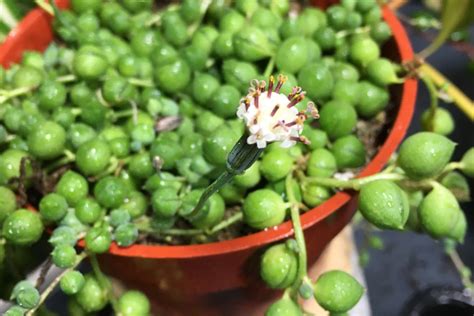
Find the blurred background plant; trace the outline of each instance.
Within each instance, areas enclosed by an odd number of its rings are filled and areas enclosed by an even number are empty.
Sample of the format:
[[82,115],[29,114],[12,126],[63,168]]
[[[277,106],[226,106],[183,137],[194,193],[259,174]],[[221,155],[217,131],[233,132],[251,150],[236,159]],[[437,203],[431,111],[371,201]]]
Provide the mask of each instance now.
[[[427,59],[439,49],[445,43],[451,45],[457,50],[467,55],[469,59],[469,68],[472,73],[474,70],[474,47],[470,41],[470,37],[469,28],[474,20],[474,0],[422,0],[424,6],[422,10],[416,10],[407,16],[400,12],[397,14],[406,26],[414,28],[422,33],[422,36],[431,42],[429,45],[417,54],[413,64],[407,66],[418,69],[418,75],[425,83],[430,91],[433,99],[438,98],[449,103],[453,103],[461,109],[471,121],[474,120],[474,105],[471,99],[467,96],[427,62]],[[392,0],[389,5],[395,10],[410,2],[405,0]],[[435,111],[436,103],[431,110],[431,121],[435,116]]]

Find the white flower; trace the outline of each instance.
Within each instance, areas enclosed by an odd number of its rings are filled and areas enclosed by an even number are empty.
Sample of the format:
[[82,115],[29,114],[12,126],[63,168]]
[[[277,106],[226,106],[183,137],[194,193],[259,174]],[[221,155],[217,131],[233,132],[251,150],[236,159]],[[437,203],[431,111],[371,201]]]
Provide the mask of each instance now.
[[281,147],[287,148],[295,145],[297,141],[308,143],[307,139],[301,135],[303,128],[303,124],[307,117],[308,110],[313,117],[317,118],[318,114],[314,104],[308,104],[308,108],[306,112],[301,112],[295,106],[303,99],[306,93],[299,87],[294,87],[288,96],[280,93],[280,89],[286,80],[286,77],[280,75],[274,88],[274,80],[273,76],[270,77],[268,89],[266,91],[266,82],[254,80],[247,96],[243,98],[237,112],[237,116],[244,121],[250,134],[247,140],[247,144],[256,144],[258,148],[265,148],[268,142],[281,142]]

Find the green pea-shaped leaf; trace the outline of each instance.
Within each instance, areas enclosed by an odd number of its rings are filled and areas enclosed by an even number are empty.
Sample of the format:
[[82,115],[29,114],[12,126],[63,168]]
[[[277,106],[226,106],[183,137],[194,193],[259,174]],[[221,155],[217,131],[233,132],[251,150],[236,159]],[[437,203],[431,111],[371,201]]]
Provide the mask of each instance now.
[[332,93],[333,88],[334,84],[334,80],[331,72],[329,68],[320,62],[316,62],[304,67],[300,71],[298,75],[298,82],[303,88],[307,93],[310,98],[314,100],[318,100],[328,98]]
[[440,183],[451,191],[459,202],[465,202],[470,201],[470,187],[468,181],[460,172],[452,171],[444,176],[440,182]]
[[253,228],[262,230],[263,229],[281,224],[285,218],[286,210],[285,212],[286,206],[280,195],[271,189],[261,189],[254,191],[247,196],[244,202],[243,207],[244,222],[248,225]]
[[454,229],[460,217],[461,212],[457,201],[455,197],[448,189],[439,184],[434,187],[432,191],[427,194],[420,205],[419,214],[420,222],[424,230],[430,235],[435,238],[448,237]]
[[261,260],[260,273],[261,277],[269,287],[282,289],[288,287],[295,281],[297,273],[297,255],[284,244],[278,244],[266,250]]
[[462,168],[463,173],[472,178],[474,177],[474,148],[470,148],[463,156],[461,160]]
[[254,65],[246,62],[241,62],[234,59],[229,59],[223,62],[222,70],[224,77],[225,81],[231,85],[239,89],[242,93],[246,93],[248,88],[249,82],[253,79],[257,78],[258,74],[257,70]]
[[404,141],[400,148],[398,160],[398,164],[411,179],[424,179],[432,177],[440,173],[449,161],[455,148],[455,143],[441,135],[430,132],[420,132],[411,136]]
[[307,172],[309,176],[314,177],[331,177],[337,170],[337,163],[335,158],[333,154],[328,150],[323,148],[319,148],[311,152],[307,165]]
[[394,83],[400,82],[400,80],[396,74],[396,69],[390,60],[383,58],[379,58],[369,62],[366,69],[368,77],[375,83],[382,86],[388,85]]
[[423,191],[419,190],[417,191],[409,192],[405,192],[407,193],[410,209],[410,210],[407,222],[405,226],[405,229],[410,229],[410,230],[419,232],[421,229],[419,221],[418,210],[421,203],[424,197]]
[[324,273],[319,277],[314,286],[315,298],[320,306],[332,313],[342,313],[346,312],[356,305],[360,299],[364,291],[362,285],[353,277],[348,273],[338,270],[333,270]]
[[455,123],[451,113],[447,110],[438,106],[433,113],[432,109],[428,109],[424,111],[421,118],[421,122],[423,130],[435,132],[435,133],[447,136],[447,135],[451,134],[455,127]]
[[265,316],[302,316],[303,314],[299,306],[299,305],[289,298],[285,297],[281,299],[272,304],[268,309],[265,314]]
[[308,49],[307,40],[302,37],[290,37],[281,44],[277,52],[276,58],[275,62],[277,67],[280,71],[285,71],[293,74],[300,70],[308,61]]
[[403,229],[408,218],[409,214],[409,206],[408,199],[406,195],[399,186],[392,182],[387,180],[377,180],[364,185],[360,191],[359,200],[359,209],[365,218],[370,222],[379,228],[392,229]]
[[463,244],[467,229],[467,222],[465,214],[461,209],[460,214],[458,220],[448,236],[456,241]]
[[256,61],[267,58],[273,54],[274,48],[272,44],[271,44],[263,31],[257,28],[250,26],[245,27],[234,36],[234,42],[235,52],[242,60],[251,62]]

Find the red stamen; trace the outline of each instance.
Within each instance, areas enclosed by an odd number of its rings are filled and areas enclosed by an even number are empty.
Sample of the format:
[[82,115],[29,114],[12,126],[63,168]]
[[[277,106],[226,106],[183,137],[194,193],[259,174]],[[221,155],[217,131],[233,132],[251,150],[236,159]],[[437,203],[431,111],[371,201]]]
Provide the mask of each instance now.
[[293,122],[290,122],[284,125],[287,127],[290,127],[295,125],[298,123],[295,121],[291,121]]
[[296,119],[300,120],[298,121],[302,123],[307,119],[307,115],[303,112],[299,112],[298,114],[298,118]]
[[273,109],[271,113],[272,118],[273,117],[279,109],[281,107],[278,105],[276,105]]
[[303,142],[302,143],[307,145],[311,143],[310,142],[306,137],[302,136],[296,137],[298,136],[291,136],[290,139],[291,140],[299,142]]
[[280,74],[278,78],[278,82],[276,87],[275,90],[276,93],[280,93],[279,92],[283,84],[286,82],[287,78],[287,77]]
[[246,110],[248,110],[251,102],[249,98],[247,97],[244,101],[245,106]]
[[255,92],[255,91],[259,89],[259,81],[256,79],[252,79],[250,82],[249,94],[250,92],[251,94]]
[[307,138],[304,136],[300,136],[300,140],[303,144],[308,145],[311,143],[308,138]]
[[285,120],[280,120],[282,121],[278,121],[273,127],[274,128],[281,127],[285,129],[286,130],[287,130],[285,126]]
[[258,109],[259,107],[259,101],[260,91],[259,90],[255,91],[255,92],[253,96],[254,98],[254,103],[256,108]]
[[274,83],[274,79],[273,74],[271,77],[270,75],[269,81],[269,85],[267,95],[268,98],[270,98],[273,88]]
[[294,106],[298,103],[297,98],[294,98],[288,103],[287,108],[290,108]]
[[297,87],[293,87],[291,92],[288,96],[288,99],[291,100],[297,95],[301,93],[303,88],[295,86]]
[[265,91],[266,83],[263,79],[260,83],[259,87],[260,91],[260,92],[264,92]]
[[303,94],[299,94],[297,95],[288,103],[287,108],[290,108],[294,106],[298,103],[302,101],[304,99],[305,95]]

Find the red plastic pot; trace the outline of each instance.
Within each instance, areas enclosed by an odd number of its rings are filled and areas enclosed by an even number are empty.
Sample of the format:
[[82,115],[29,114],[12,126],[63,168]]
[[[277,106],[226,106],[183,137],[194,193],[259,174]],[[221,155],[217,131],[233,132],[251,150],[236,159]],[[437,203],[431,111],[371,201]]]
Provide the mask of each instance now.
[[[288,221],[274,228],[231,240],[207,244],[179,246],[137,245],[127,248],[119,248],[114,244],[108,253],[100,258],[105,271],[133,288],[138,288],[147,292],[157,304],[159,310],[166,311],[164,315],[238,315],[247,314],[259,304],[265,304],[267,298],[275,293],[265,289],[258,277],[259,257],[262,251],[271,244],[289,237],[293,235],[292,222]],[[354,213],[356,201],[354,192],[339,192],[322,205],[302,214],[301,221],[305,231],[310,265],[314,263],[330,240],[348,223]],[[50,16],[41,10],[37,9],[32,11],[8,37],[0,48],[0,64],[8,67],[11,63],[18,62],[25,50],[44,50],[53,39]],[[405,83],[392,88],[392,103],[400,105],[390,115],[396,115],[391,131],[376,155],[360,174],[362,176],[373,174],[381,170],[402,140],[410,123],[414,108],[417,86],[416,79],[407,79]],[[388,8],[383,8],[383,17],[393,31],[394,38],[383,47],[385,57],[401,62],[412,60],[413,52],[405,31],[396,17]],[[64,8],[68,7],[68,0],[57,0],[58,4]]]

